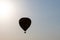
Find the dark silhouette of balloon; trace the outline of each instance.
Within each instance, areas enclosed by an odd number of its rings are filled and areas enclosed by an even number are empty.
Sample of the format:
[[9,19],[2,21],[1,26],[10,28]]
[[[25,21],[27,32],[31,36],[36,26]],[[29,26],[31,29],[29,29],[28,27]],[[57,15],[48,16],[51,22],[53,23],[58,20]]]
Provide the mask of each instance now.
[[31,24],[31,19],[26,17],[24,17],[20,19],[19,22],[20,27],[25,31],[24,33],[26,33],[26,31],[30,26]]

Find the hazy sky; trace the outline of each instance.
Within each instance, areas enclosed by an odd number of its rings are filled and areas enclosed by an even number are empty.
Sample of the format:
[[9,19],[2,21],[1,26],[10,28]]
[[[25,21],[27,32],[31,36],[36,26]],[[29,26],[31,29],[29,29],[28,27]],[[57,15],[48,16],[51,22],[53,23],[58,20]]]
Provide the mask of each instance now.
[[[60,40],[60,0],[0,0],[0,40]],[[24,32],[19,25],[18,20],[19,22],[20,17],[21,19],[23,17],[29,17],[32,21],[32,23],[29,29],[28,29],[26,34],[24,34]]]

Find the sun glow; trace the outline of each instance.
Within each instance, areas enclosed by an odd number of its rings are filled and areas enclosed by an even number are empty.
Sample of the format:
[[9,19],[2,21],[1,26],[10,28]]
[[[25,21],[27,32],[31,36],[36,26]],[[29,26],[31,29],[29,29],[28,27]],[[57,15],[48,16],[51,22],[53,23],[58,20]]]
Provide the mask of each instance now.
[[13,7],[11,3],[10,2],[0,1],[0,17],[8,17],[10,14],[11,10],[13,10]]

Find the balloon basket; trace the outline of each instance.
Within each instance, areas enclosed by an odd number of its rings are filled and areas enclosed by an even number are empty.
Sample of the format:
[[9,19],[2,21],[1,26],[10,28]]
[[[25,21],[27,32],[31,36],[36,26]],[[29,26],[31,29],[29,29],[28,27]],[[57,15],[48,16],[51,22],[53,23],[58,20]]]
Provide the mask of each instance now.
[[26,33],[25,31],[24,33]]

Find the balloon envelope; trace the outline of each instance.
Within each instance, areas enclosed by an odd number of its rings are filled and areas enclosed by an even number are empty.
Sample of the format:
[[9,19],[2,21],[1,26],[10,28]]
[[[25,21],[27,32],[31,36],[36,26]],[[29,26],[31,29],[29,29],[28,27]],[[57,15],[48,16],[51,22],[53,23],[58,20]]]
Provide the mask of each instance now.
[[24,17],[20,19],[19,22],[20,27],[26,32],[26,30],[30,27],[31,23],[31,19]]

